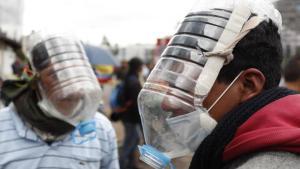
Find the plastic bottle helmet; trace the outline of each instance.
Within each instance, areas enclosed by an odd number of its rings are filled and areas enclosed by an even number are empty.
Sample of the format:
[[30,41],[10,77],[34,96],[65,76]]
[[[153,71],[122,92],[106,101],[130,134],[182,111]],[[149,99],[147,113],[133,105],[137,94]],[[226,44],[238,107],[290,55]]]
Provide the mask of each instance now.
[[101,89],[97,81],[94,73],[83,48],[80,42],[70,37],[58,35],[44,35],[40,33],[34,33],[26,38],[24,42],[24,48],[34,72],[38,77],[39,95],[40,93],[41,98],[38,104],[40,108],[44,111],[46,115],[60,119],[69,123],[74,126],[83,121],[91,119],[95,114],[98,106],[101,100]]
[[281,31],[282,23],[280,14],[269,1],[265,0],[202,0],[196,5],[195,9],[186,16],[180,25],[177,31],[162,54],[160,59],[149,76],[138,98],[138,102],[144,133],[144,135],[147,146],[140,147],[141,159],[156,168],[164,168],[169,164],[170,159],[186,155],[195,151],[201,142],[214,128],[217,124],[215,120],[210,117],[207,110],[201,104],[211,89],[223,65],[230,62],[234,57],[232,53],[235,46],[248,32],[256,27],[263,21],[268,21],[271,19]]

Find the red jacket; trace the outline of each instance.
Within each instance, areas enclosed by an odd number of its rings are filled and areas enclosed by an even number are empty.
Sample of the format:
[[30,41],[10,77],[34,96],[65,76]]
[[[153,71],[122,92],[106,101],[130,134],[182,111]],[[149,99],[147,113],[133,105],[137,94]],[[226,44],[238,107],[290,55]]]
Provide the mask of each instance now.
[[292,95],[282,98],[267,105],[255,113],[242,125],[238,129],[234,137],[230,143],[226,146],[223,155],[223,160],[228,161],[233,159],[241,155],[253,152],[262,151],[283,151],[295,153],[300,153],[300,94]]

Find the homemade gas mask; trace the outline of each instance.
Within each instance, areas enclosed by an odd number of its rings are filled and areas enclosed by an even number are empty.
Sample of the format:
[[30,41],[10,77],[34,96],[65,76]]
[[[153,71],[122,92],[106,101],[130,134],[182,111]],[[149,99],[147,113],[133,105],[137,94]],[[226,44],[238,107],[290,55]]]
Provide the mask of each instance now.
[[56,118],[64,121],[72,125],[78,129],[73,134],[77,134],[82,135],[93,132],[95,128],[95,122],[91,121],[95,114],[101,100],[101,89],[96,78],[93,70],[89,62],[81,43],[69,37],[57,36],[43,36],[39,34],[33,34],[27,38],[26,52],[33,70],[38,80],[38,92],[40,99],[38,105],[47,116]]
[[[149,76],[140,93],[138,98],[138,102],[145,140],[147,145],[139,147],[142,160],[155,168],[164,168],[170,165],[171,159],[183,156],[194,152],[206,136],[208,136],[218,123],[214,119],[210,117],[208,110],[202,104],[214,84],[223,65],[229,63],[234,57],[232,53],[234,48],[238,42],[263,21],[269,21],[270,19],[281,29],[281,17],[279,12],[268,1],[260,0],[202,0],[198,5],[194,12],[189,13],[184,19],[177,31],[162,54],[160,59]],[[219,98],[215,102],[212,106],[216,103],[235,81],[239,77],[240,73],[232,82]]]

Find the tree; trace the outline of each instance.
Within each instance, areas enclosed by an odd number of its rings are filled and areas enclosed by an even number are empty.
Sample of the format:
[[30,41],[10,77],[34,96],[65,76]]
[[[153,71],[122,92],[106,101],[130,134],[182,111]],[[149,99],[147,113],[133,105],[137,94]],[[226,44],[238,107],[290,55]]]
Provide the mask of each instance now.
[[102,39],[101,46],[102,46],[108,47],[110,50],[111,46],[111,45],[107,37],[105,36],[104,35]]
[[119,54],[119,45],[117,44],[115,44],[113,48],[111,50],[112,54],[115,56]]

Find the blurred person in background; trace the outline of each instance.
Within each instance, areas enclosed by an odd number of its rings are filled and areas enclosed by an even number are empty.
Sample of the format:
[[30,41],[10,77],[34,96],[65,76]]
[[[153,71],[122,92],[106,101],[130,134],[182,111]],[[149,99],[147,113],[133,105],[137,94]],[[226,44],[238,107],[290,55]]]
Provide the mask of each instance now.
[[32,68],[33,74],[30,78],[14,81],[5,81],[2,88],[4,93],[11,98],[12,102],[7,108],[1,109],[0,114],[0,168],[13,169],[21,169],[26,168],[30,169],[43,168],[68,168],[77,169],[81,168],[100,169],[118,169],[119,167],[115,132],[109,120],[103,115],[96,112],[98,106],[101,99],[101,90],[94,73],[80,42],[73,39],[61,36],[41,36],[37,33],[29,37],[24,48],[27,56]]
[[130,102],[125,100],[124,91],[124,82],[126,75],[128,72],[128,63],[126,60],[122,60],[121,63],[120,67],[117,67],[115,70],[114,74],[116,78],[116,80],[113,88],[110,94],[110,99],[109,99],[111,111],[110,118],[113,122],[119,121],[122,115],[122,113],[126,111],[127,110],[127,106],[129,106]]
[[120,164],[122,169],[133,169],[137,168],[135,153],[137,149],[137,145],[139,144],[140,140],[140,135],[141,128],[139,112],[137,104],[137,98],[142,86],[140,81],[140,77],[143,76],[142,71],[143,65],[143,61],[136,57],[130,60],[128,64],[129,68],[128,67],[128,72],[124,80],[124,97],[126,101],[126,111],[122,112],[121,119],[124,125],[125,135],[121,153],[120,154]]
[[23,62],[25,61],[23,61],[18,57],[16,57],[16,58],[12,65],[11,64],[12,71],[13,69],[13,73],[16,77],[17,75],[17,78],[22,78],[23,74],[23,72],[26,66],[28,66]]
[[300,55],[299,55],[292,57],[288,62],[284,68],[283,74],[284,76],[284,83],[286,87],[292,90],[294,90],[300,92]]
[[120,67],[118,67],[115,74],[116,74],[117,78],[117,80],[122,81],[124,81],[125,78],[127,73],[128,73],[129,65],[128,66],[128,61],[126,60],[122,60],[121,63]]

